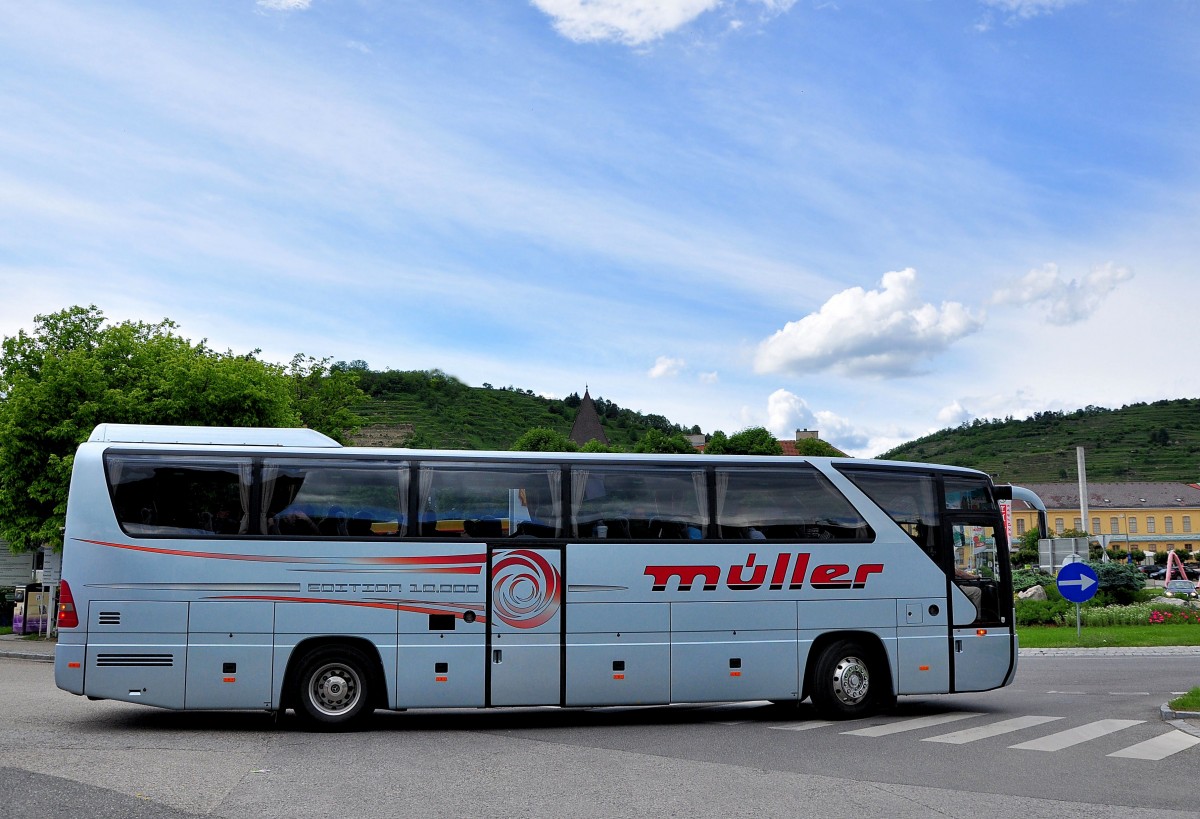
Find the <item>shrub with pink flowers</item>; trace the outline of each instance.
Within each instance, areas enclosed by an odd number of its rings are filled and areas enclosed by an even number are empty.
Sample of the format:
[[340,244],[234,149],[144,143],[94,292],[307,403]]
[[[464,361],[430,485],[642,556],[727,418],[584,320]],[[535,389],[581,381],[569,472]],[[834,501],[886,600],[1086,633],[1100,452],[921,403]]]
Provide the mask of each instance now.
[[1148,619],[1150,624],[1179,625],[1186,625],[1191,624],[1200,625],[1200,610],[1187,608],[1172,610],[1165,610],[1156,609],[1151,612]]

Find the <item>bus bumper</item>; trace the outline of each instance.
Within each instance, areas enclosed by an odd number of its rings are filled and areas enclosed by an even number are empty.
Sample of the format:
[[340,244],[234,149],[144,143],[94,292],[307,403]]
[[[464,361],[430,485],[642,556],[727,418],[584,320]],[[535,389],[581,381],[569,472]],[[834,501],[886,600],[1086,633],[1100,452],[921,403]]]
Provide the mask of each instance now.
[[82,695],[84,691],[84,679],[86,652],[86,645],[63,644],[61,641],[55,648],[55,680],[57,687],[74,694]]

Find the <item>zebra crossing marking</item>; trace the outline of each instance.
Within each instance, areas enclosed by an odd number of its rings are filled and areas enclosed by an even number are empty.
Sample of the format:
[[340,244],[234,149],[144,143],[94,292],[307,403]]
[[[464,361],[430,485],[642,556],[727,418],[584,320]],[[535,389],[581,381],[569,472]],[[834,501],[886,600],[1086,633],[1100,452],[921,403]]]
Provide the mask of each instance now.
[[1106,719],[1097,721],[1009,747],[1014,749],[1046,751],[1050,752],[1057,751],[1113,733],[1146,722],[1142,720]]
[[1111,757],[1137,759],[1155,761],[1160,760],[1200,743],[1200,737],[1196,737],[1181,731],[1176,730],[1128,747],[1107,755]]
[[776,730],[800,731],[840,724],[834,721],[813,720],[794,724],[784,725],[775,725],[767,727]]
[[1058,720],[1063,717],[1029,715],[1005,720],[987,725],[927,738],[921,740],[927,742],[936,742],[952,744],[963,744],[974,741],[993,737]]
[[877,737],[930,727],[973,717],[982,716],[982,712],[953,712],[941,714],[914,718],[902,721],[842,732],[847,735],[870,737]]

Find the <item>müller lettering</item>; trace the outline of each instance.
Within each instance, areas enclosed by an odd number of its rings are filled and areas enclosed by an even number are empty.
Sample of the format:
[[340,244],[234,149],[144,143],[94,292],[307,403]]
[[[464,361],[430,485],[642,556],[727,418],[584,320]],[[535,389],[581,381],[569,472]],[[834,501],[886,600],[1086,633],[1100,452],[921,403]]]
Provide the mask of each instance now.
[[749,553],[746,562],[729,566],[725,573],[718,565],[678,565],[646,566],[644,573],[652,579],[652,591],[665,592],[671,578],[678,578],[678,591],[691,591],[693,585],[699,580],[703,581],[703,591],[715,591],[723,574],[727,588],[736,591],[756,590],[767,584],[768,569],[770,571],[769,590],[782,590],[786,581],[787,588],[793,590],[803,589],[806,580],[813,589],[863,589],[870,575],[882,573],[885,565],[878,563],[864,563],[853,568],[848,564],[822,564],[814,566],[809,573],[810,553],[781,553],[776,557],[773,568],[766,563],[757,563],[757,553]]

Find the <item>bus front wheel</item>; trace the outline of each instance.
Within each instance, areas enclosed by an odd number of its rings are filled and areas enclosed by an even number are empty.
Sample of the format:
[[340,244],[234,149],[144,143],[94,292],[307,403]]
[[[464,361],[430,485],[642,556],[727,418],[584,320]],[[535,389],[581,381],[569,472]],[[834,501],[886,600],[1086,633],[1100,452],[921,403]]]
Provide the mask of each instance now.
[[360,651],[349,647],[320,649],[308,656],[302,664],[297,680],[296,697],[296,712],[306,726],[320,730],[346,729],[360,723],[373,712],[370,669],[372,665]]
[[820,655],[814,669],[811,690],[812,703],[822,714],[835,719],[852,719],[866,716],[874,712],[885,699],[889,686],[879,669],[874,654],[858,641],[847,639],[830,644]]

